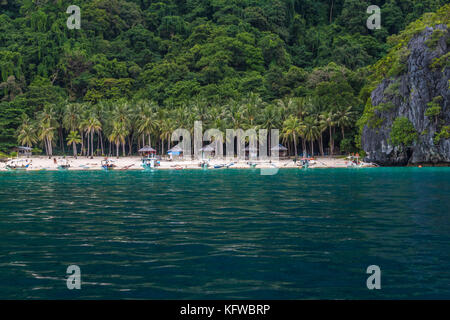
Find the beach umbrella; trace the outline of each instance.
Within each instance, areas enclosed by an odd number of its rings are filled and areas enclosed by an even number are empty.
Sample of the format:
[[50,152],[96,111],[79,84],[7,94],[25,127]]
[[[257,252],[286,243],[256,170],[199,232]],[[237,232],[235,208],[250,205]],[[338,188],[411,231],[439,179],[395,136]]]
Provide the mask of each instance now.
[[287,151],[288,149],[282,145],[280,144],[277,146],[275,146],[270,149],[273,151],[277,151],[275,150],[282,151]]
[[143,153],[156,153],[156,150],[149,146],[145,146],[139,150],[138,151],[138,152]]
[[207,152],[214,152],[215,150],[216,143],[214,142],[200,149],[200,151]]
[[178,144],[172,148],[168,150],[168,154],[170,153],[174,154],[178,153],[179,154],[183,152],[183,150],[180,146],[180,144]]

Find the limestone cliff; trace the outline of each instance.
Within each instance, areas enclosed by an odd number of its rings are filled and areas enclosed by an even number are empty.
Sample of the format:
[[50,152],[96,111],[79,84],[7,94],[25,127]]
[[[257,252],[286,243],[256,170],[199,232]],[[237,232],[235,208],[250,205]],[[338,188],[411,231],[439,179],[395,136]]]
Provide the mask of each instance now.
[[[433,26],[429,26],[409,37],[403,46],[398,46],[395,53],[385,61],[395,60],[391,65],[390,70],[371,92],[361,124],[361,146],[366,154],[366,161],[374,162],[383,165],[402,165],[424,163],[445,163],[450,164],[450,101],[449,80],[450,76],[449,57],[450,37],[447,24],[441,23]],[[410,145],[392,143],[392,127],[396,119],[401,117],[407,118],[413,126],[415,131],[414,140]]]

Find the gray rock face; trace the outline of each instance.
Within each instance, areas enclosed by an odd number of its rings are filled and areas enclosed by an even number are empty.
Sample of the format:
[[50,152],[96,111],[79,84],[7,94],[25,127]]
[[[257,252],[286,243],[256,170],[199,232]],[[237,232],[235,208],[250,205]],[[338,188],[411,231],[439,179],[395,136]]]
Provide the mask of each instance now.
[[[449,85],[450,67],[433,69],[431,66],[434,59],[448,53],[449,32],[443,33],[435,48],[430,49],[425,42],[430,39],[436,29],[447,31],[447,25],[439,25],[432,28],[428,28],[411,40],[408,45],[410,53],[407,62],[407,70],[403,75],[390,79],[385,79],[371,94],[373,107],[382,104],[392,106],[376,112],[376,115],[384,120],[380,127],[372,128],[366,125],[363,130],[361,142],[363,149],[367,154],[366,161],[373,162],[383,165],[402,165],[424,163],[443,163],[450,164],[450,139],[441,139],[438,145],[434,143],[435,133],[441,129],[443,125],[450,125],[450,96]],[[390,134],[393,122],[398,117],[405,117],[409,119],[418,133],[418,140],[408,148],[393,147],[390,142]],[[440,95],[443,99],[441,106],[442,110],[440,123],[436,124],[433,118],[425,117],[425,112],[428,108],[427,104]]]

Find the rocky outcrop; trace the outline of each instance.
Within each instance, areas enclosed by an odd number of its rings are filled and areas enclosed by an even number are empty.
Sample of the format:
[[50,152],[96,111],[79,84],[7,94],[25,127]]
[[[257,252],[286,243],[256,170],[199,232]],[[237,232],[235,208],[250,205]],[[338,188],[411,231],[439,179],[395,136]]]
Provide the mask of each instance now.
[[[448,65],[448,58],[449,34],[446,25],[437,25],[433,28],[429,27],[411,39],[408,44],[409,55],[406,60],[406,65],[401,75],[383,80],[371,94],[371,102],[374,107],[376,115],[380,120],[376,126],[364,125],[361,135],[361,145],[366,154],[366,161],[373,162],[383,165],[402,165],[424,163],[443,163],[450,164],[450,139],[444,137],[438,141],[434,138],[444,127],[450,125],[450,98],[449,87],[450,69]],[[394,146],[391,141],[390,135],[393,122],[398,117],[405,117],[409,119],[417,132],[417,139],[409,146]],[[437,97],[443,97],[438,99],[442,110],[437,118],[424,115],[431,101]],[[444,64],[436,63],[440,57]]]

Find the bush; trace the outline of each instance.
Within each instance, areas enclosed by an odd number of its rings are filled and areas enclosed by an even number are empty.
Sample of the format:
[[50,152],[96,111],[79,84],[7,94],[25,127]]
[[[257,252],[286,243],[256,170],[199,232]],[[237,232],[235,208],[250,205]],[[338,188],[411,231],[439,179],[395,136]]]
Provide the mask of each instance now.
[[32,154],[35,155],[40,155],[44,152],[42,150],[36,147],[32,149]]
[[413,125],[406,117],[399,117],[394,120],[391,131],[390,135],[391,143],[395,146],[409,147],[417,140],[418,134]]
[[438,134],[437,132],[434,138],[434,143],[438,145],[441,140],[442,139],[449,139],[450,137],[450,126],[444,126]]
[[353,143],[353,139],[348,138],[344,138],[346,139],[341,140],[340,147],[341,152],[348,153],[357,152],[357,150]]

